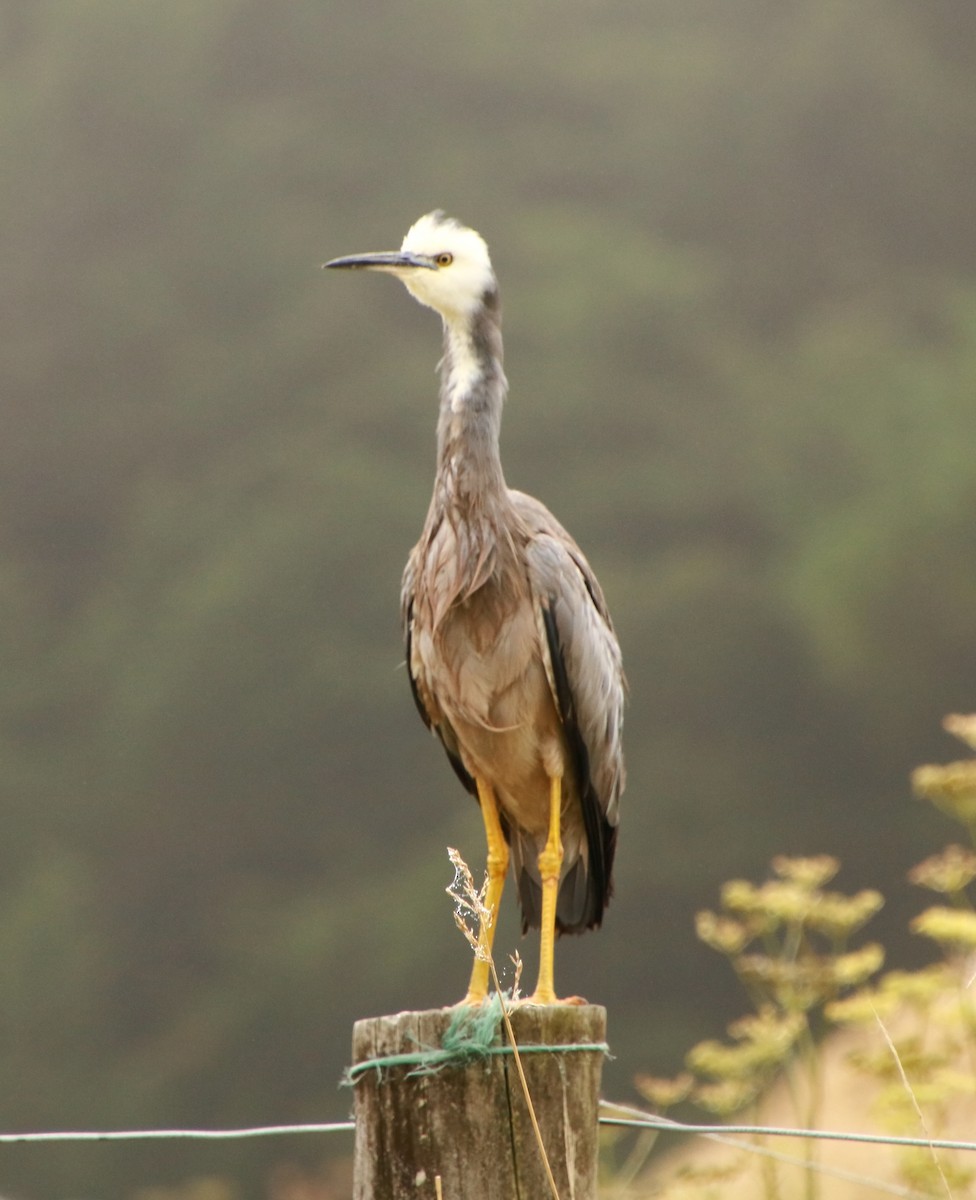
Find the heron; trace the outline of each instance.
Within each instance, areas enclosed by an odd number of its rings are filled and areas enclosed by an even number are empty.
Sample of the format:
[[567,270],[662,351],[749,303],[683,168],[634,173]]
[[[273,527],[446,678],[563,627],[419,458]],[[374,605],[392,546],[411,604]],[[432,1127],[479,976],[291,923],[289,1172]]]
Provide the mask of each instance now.
[[350,255],[323,264],[329,268],[383,272],[398,277],[416,300],[440,314],[443,329],[436,469],[432,498],[419,540],[410,553],[402,578],[401,614],[412,695],[424,724],[437,735],[460,781],[479,803],[487,841],[487,882],[474,965],[463,1004],[478,1005],[488,997],[492,938],[510,860],[518,890],[523,930],[540,929],[538,980],[528,1004],[584,1003],[578,996],[560,1001],[554,987],[554,946],[557,935],[599,928],[611,893],[620,798],[625,782],[622,735],[625,683],[619,644],[598,579],[573,538],[539,500],[506,486],[498,445],[505,393],[499,290],[485,240],[439,209],[414,222],[398,251]]

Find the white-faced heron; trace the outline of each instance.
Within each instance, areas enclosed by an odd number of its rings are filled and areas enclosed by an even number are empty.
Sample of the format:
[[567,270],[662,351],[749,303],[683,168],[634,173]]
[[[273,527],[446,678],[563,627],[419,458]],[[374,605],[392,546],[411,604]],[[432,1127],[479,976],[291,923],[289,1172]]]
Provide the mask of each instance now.
[[[424,723],[437,734],[459,779],[480,804],[488,842],[486,907],[493,917],[479,931],[483,949],[488,953],[511,852],[525,929],[541,928],[539,977],[530,1003],[555,1004],[553,961],[555,934],[599,927],[610,893],[620,797],[625,778],[621,741],[625,684],[620,651],[600,585],[576,543],[540,501],[506,486],[499,454],[500,421],[507,385],[502,365],[499,292],[484,239],[439,211],[424,216],[411,227],[398,251],[355,255],[332,260],[327,267],[383,271],[397,276],[417,300],[441,314],[444,334],[434,491],[422,533],[406,564],[401,593],[407,662],[414,698]],[[488,995],[488,961],[478,956],[465,1001],[478,1004]]]

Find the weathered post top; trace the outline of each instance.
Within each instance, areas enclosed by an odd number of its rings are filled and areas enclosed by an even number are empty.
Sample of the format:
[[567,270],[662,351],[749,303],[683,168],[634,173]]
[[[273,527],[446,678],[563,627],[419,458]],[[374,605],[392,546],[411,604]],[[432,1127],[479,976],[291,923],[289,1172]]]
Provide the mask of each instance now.
[[[354,1200],[435,1200],[438,1177],[443,1200],[547,1200],[552,1193],[512,1053],[502,1027],[489,1031],[490,1045],[465,1052],[464,1020],[479,1020],[479,1010],[451,1008],[359,1020],[354,1026],[352,1070],[356,1118]],[[515,1005],[510,1016],[528,1088],[560,1200],[597,1200],[598,1114],[600,1080],[605,1053],[606,1009],[596,1006],[537,1006]]]

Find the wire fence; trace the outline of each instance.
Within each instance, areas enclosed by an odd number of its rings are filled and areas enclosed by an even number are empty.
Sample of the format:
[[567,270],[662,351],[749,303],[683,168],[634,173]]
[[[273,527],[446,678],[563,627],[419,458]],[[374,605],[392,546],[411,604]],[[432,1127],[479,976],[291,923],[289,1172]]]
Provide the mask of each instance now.
[[[894,1147],[976,1152],[976,1141],[913,1137],[857,1132],[760,1125],[702,1124],[678,1121],[622,1104],[601,1101],[604,1111],[599,1120],[601,1125],[653,1130],[660,1133],[689,1134],[730,1140],[735,1137],[775,1137],[884,1145]],[[337,1122],[269,1125],[222,1129],[169,1129],[15,1132],[0,1133],[0,1144],[161,1140],[226,1140],[346,1132],[355,1131],[355,1121],[348,1120]]]
[[354,1131],[356,1125],[352,1120],[343,1122],[272,1125],[227,1129],[169,1129],[0,1133],[0,1143],[51,1143],[197,1139],[202,1140],[229,1140],[305,1134],[319,1134]]
[[[818,1175],[850,1183],[902,1200],[925,1200],[915,1189],[844,1168],[788,1154],[764,1144],[766,1138],[778,1138],[858,1143],[899,1148],[923,1148],[931,1152],[946,1151],[976,1152],[976,1141],[935,1138],[923,1138],[858,1132],[744,1124],[702,1124],[678,1121],[626,1105],[601,1101],[600,1125],[611,1127],[621,1127],[667,1134],[693,1135],[792,1167],[814,1172]],[[178,1129],[41,1131],[0,1133],[0,1144],[30,1144],[196,1140],[221,1141],[355,1132],[355,1121],[321,1123],[277,1124],[225,1129]]]
[[[736,1135],[754,1131],[757,1138],[766,1135],[791,1136],[798,1131],[779,1127],[690,1125],[621,1105],[608,1105],[617,1112],[630,1113],[630,1117],[602,1117],[601,1124],[617,1124],[676,1132],[692,1132],[711,1142],[780,1164],[813,1173],[819,1176],[856,1185],[860,1188],[906,1200],[929,1200],[913,1188],[840,1166],[789,1154],[758,1141],[742,1142]],[[867,1139],[874,1143],[876,1135],[869,1135],[823,1132],[824,1140],[857,1141]],[[881,1137],[880,1143],[899,1147],[912,1139]],[[819,1136],[819,1131],[801,1130],[802,1136],[812,1138]],[[934,1153],[933,1143],[926,1141],[922,1145]],[[973,1145],[967,1144],[961,1148],[972,1149]]]

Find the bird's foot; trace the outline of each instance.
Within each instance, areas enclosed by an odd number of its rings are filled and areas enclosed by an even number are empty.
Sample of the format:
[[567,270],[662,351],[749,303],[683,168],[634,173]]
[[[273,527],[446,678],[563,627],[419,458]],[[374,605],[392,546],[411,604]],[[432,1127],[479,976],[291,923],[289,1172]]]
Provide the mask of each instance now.
[[[556,996],[554,992],[544,991],[537,989],[532,995],[511,1000],[505,994],[504,1001],[507,1007],[518,1007],[527,1005],[536,1006],[571,1006],[576,1007],[585,1006],[590,1003],[586,998],[578,996],[562,997]],[[469,991],[454,1007],[479,1007],[489,1000],[487,993]]]
[[457,1007],[479,1007],[486,1002],[488,998],[487,993],[473,991],[469,990],[462,1000],[458,1002]]
[[537,989],[535,993],[519,1001],[517,1003],[538,1006],[547,1006],[551,1005],[566,1006],[584,1006],[589,1003],[584,997],[574,996],[562,998],[556,996],[554,992],[548,991],[541,991]]

